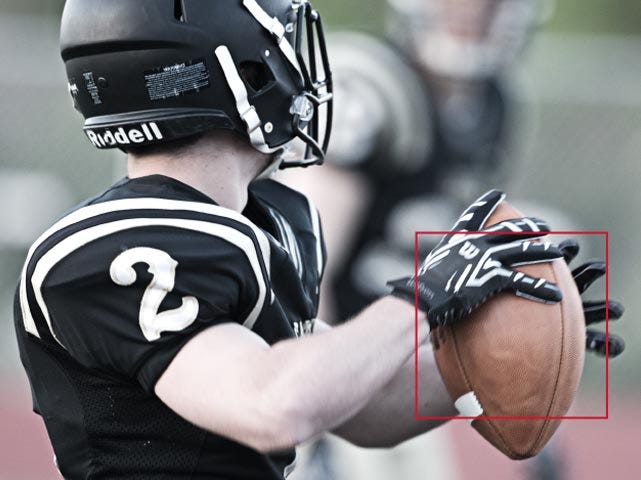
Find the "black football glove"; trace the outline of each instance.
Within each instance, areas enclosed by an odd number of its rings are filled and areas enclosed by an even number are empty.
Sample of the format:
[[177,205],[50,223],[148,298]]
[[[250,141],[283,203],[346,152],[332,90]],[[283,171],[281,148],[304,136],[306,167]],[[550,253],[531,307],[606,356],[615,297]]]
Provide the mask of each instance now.
[[[608,345],[608,358],[615,358],[625,350],[625,343],[622,338],[611,333],[607,337],[604,332],[588,329],[586,333],[586,349],[601,356],[606,356],[606,341]],[[586,325],[603,322],[606,318],[606,311],[609,320],[619,320],[625,311],[623,305],[616,301],[603,301],[589,301],[583,302],[583,306]],[[600,261],[591,261],[573,270],[572,274],[580,294],[584,293],[595,281],[605,275],[606,271],[605,263]],[[579,245],[573,240],[567,240],[558,245],[568,265],[579,254]]]
[[[531,277],[508,267],[548,262],[564,256],[557,246],[545,242],[531,242],[525,240],[544,236],[549,229],[543,221],[532,218],[523,218],[502,222],[479,232],[486,221],[505,197],[504,193],[494,190],[482,196],[464,212],[450,233],[444,236],[427,257],[419,270],[417,279],[419,308],[427,314],[431,328],[455,322],[467,316],[490,297],[502,291],[510,290],[519,296],[545,303],[557,303],[563,298],[557,286],[542,279]],[[392,294],[414,303],[415,293],[415,278],[413,276],[387,283],[393,288]]]

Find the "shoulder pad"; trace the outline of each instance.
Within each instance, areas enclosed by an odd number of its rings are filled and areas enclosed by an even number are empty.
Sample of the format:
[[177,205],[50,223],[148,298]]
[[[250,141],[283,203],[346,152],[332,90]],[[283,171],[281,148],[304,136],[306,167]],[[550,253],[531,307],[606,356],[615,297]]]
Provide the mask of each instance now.
[[422,77],[398,50],[381,40],[369,35],[355,32],[337,32],[327,36],[332,56],[332,65],[336,96],[342,99],[336,104],[334,136],[328,159],[342,165],[349,166],[368,159],[371,154],[384,159],[387,164],[380,167],[410,173],[424,167],[432,147],[432,127],[430,98]]

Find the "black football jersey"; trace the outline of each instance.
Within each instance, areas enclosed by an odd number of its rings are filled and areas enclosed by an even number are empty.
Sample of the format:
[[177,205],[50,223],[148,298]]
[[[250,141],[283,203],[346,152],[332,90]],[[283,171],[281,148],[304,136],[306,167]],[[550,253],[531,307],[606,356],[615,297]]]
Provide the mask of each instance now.
[[271,343],[312,332],[325,258],[318,213],[303,195],[270,180],[255,182],[250,188],[249,202],[243,214],[221,207],[199,191],[163,175],[125,180],[67,214],[37,240],[29,252],[15,299],[15,322],[21,358],[31,384],[35,411],[43,417],[57,458],[58,468],[66,479],[282,479],[293,469],[295,450],[266,455],[192,425],[165,406],[154,394],[154,385],[177,353],[193,337],[209,327],[227,322],[239,323]]

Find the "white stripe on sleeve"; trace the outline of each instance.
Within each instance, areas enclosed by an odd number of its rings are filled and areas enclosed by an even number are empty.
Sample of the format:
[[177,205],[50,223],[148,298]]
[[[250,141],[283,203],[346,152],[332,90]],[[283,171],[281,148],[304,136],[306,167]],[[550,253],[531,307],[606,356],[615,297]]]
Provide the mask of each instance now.
[[[140,198],[138,199],[124,199],[101,203],[87,206],[75,211],[64,217],[41,235],[31,247],[28,252],[21,276],[19,295],[25,329],[36,337],[40,337],[32,314],[27,295],[27,268],[35,252],[46,240],[59,231],[78,223],[104,214],[134,210],[144,210],[187,211],[213,215],[233,220],[250,228],[257,239],[265,268],[268,275],[271,255],[271,249],[268,238],[258,227],[238,212],[219,206],[205,203],[153,198]],[[201,222],[206,224],[210,222]]]

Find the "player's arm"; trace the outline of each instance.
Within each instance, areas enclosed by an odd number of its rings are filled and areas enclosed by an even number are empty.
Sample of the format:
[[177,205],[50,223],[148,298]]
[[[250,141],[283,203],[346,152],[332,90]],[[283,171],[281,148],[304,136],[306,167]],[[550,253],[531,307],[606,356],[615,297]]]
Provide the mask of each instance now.
[[[259,337],[247,329],[235,324],[223,324],[204,331],[188,342],[175,357],[156,384],[155,391],[159,398],[177,413],[194,424],[264,452],[292,447],[320,433],[336,428],[365,407],[375,392],[380,392],[397,374],[414,354],[414,308],[399,299],[388,297],[372,305],[352,321],[333,330],[297,340],[283,341],[270,347]],[[427,337],[427,323],[422,320],[420,332],[421,342]]]
[[[446,421],[418,421],[415,417],[415,371],[414,354],[387,384],[373,396],[363,409],[342,425],[333,430],[334,434],[358,446],[368,448],[390,448],[442,425]],[[458,414],[454,407],[436,366],[431,344],[427,340],[418,347],[418,370],[422,373],[418,379],[419,401],[419,414],[426,416],[453,416]],[[326,330],[332,328],[326,324],[320,324],[320,330]]]
[[[355,319],[333,330],[300,340],[280,342],[270,348],[252,333],[237,326],[218,326],[203,332],[181,349],[155,386],[156,394],[173,410],[195,424],[243,443],[261,451],[267,451],[293,446],[318,434],[344,424],[361,412],[376,394],[389,384],[411,357],[414,349],[414,303],[404,303],[388,297],[372,305]],[[532,243],[502,241],[497,246],[488,239],[497,235],[467,235],[463,233],[480,227],[504,197],[500,192],[490,192],[467,210],[455,228],[461,233],[446,236],[426,260],[427,267],[416,279],[419,289],[419,305],[426,310],[432,326],[459,320],[494,293],[510,289],[534,299],[553,302],[560,300],[558,288],[538,279],[531,279],[536,286],[526,290],[517,281],[523,279],[505,265],[535,263],[563,256],[554,246],[539,247]],[[453,282],[459,269],[468,272],[480,261],[481,272],[490,280],[482,282]],[[509,228],[519,228],[530,237],[541,236],[542,226],[529,219],[509,224]],[[413,280],[394,282],[394,293],[406,300],[411,295]],[[423,343],[427,337],[425,324],[422,320],[418,342]]]

